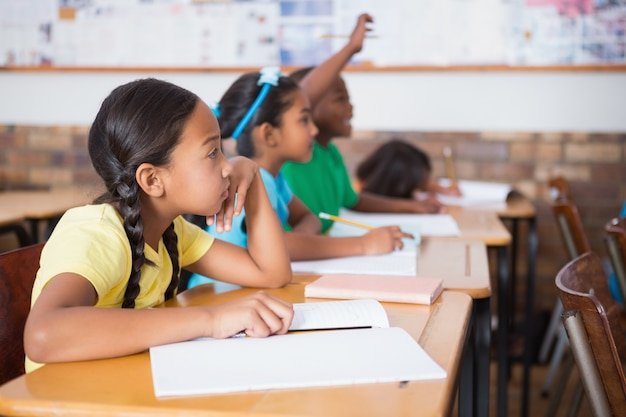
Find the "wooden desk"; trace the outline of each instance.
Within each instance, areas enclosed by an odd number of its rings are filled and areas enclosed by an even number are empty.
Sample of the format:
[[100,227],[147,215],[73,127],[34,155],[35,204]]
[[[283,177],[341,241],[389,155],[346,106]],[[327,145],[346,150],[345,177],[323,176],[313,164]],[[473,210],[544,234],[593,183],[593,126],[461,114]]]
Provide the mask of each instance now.
[[[418,249],[416,276],[421,277],[429,277],[442,278],[444,289],[468,294],[472,297],[473,305],[469,331],[460,372],[459,399],[459,415],[464,416],[482,415],[478,411],[488,409],[489,404],[491,311],[491,286],[486,244],[478,240],[454,239],[435,237],[423,237]],[[320,275],[306,274],[295,274],[293,280],[299,283],[306,284],[317,279]]]
[[[159,400],[154,395],[148,353],[106,360],[47,365],[31,373],[15,379],[0,387],[0,414],[17,415],[56,416],[63,415],[86,416],[231,416],[255,415],[262,416],[443,416],[449,414],[454,402],[459,364],[469,322],[471,309],[471,297],[462,293],[445,291],[432,306],[391,303],[383,303],[392,325],[406,329],[448,374],[447,379],[404,383],[387,383],[321,388],[264,391],[236,394],[189,397]],[[166,303],[166,307],[216,304],[250,293],[251,289],[239,289],[216,294],[211,283],[182,292],[177,298]],[[295,282],[283,288],[267,291],[294,302],[303,302],[303,284]]]
[[16,233],[20,246],[25,246],[30,243],[30,239],[26,230],[22,224],[25,220],[24,217],[18,214],[9,212],[0,212],[0,233]]
[[[461,238],[468,239],[476,239],[485,243],[490,248],[497,250],[498,312],[497,348],[498,380],[497,398],[498,416],[507,416],[507,394],[509,365],[508,350],[510,311],[508,301],[510,290],[508,248],[511,243],[511,235],[499,217],[497,213],[488,209],[483,209],[449,206],[448,210],[450,214],[456,221],[461,232]],[[490,322],[477,324],[476,329],[476,336],[478,340],[473,344],[477,350],[477,379],[476,396],[478,400],[476,415],[485,416],[489,414],[489,352],[491,343]],[[485,321],[486,315],[491,315],[490,307],[483,304],[474,307],[482,309],[475,315]]]
[[[526,290],[525,321],[526,325],[524,342],[523,363],[523,374],[521,406],[521,417],[528,417],[529,407],[530,371],[532,364],[532,340],[530,336],[533,322],[535,281],[535,269],[538,247],[538,239],[536,227],[536,209],[532,202],[520,193],[513,191],[509,196],[504,207],[499,204],[492,207],[488,206],[480,206],[479,210],[489,210],[495,212],[501,220],[510,225],[512,238],[510,259],[511,277],[509,297],[509,311],[516,313],[516,303],[515,290],[517,286],[517,262],[520,243],[520,227],[522,222],[527,224],[527,258],[526,281],[525,286]],[[499,409],[499,415],[505,415],[507,409]],[[471,211],[472,207],[466,208]]]
[[0,214],[14,216],[18,216],[30,222],[31,226],[31,239],[32,243],[40,242],[41,238],[39,235],[39,223],[42,221],[47,221],[50,230],[61,215],[67,210],[74,207],[90,203],[95,196],[91,191],[75,188],[68,188],[66,189],[32,190],[13,190],[0,192]]

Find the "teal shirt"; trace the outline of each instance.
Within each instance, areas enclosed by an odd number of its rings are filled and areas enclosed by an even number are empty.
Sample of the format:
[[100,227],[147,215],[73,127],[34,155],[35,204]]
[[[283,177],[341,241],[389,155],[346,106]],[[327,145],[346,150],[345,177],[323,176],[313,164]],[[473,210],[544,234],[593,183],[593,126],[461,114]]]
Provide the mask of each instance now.
[[[351,209],[358,201],[359,197],[353,188],[343,157],[335,145],[331,143],[325,148],[315,142],[312,159],[307,163],[301,163],[287,162],[282,169],[282,173],[295,195],[316,215],[321,212],[338,215],[341,207]],[[321,219],[323,234],[331,227],[333,222],[329,220]]]
[[[271,204],[277,215],[283,227],[287,228],[288,224],[289,211],[288,206],[294,195],[280,172],[277,177],[273,177],[269,172],[262,168],[259,170]],[[242,247],[247,247],[247,231],[245,228],[245,210],[242,210],[239,216],[233,216],[231,231],[219,233],[216,231],[214,226],[207,226],[206,231],[218,239],[226,241]],[[188,289],[204,283],[214,282],[214,280],[198,274],[194,274],[189,278]]]

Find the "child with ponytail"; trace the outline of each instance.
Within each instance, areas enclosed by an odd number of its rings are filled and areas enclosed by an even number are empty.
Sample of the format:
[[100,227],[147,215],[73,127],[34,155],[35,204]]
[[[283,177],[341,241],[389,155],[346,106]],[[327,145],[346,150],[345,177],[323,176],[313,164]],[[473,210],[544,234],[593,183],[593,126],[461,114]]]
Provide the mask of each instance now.
[[[150,309],[177,294],[181,268],[242,286],[261,287],[281,287],[291,280],[290,264],[280,225],[269,202],[257,164],[242,156],[227,160],[221,152],[220,131],[215,117],[208,106],[193,93],[172,84],[154,79],[142,79],[117,87],[104,101],[89,132],[88,149],[94,168],[103,180],[107,191],[92,204],[67,210],[44,247],[32,295],[31,309],[25,329],[26,370],[30,372],[45,363],[98,359],[133,354],[157,345],[204,337],[225,338],[241,332],[257,337],[286,333],[293,316],[291,304],[261,291],[226,304],[168,309]],[[230,230],[232,221],[245,208],[249,230],[247,249],[218,240],[182,218],[183,212],[203,215],[214,221],[217,230]]]
[[[317,213],[313,213],[291,191],[281,173],[282,164],[289,161],[306,162],[311,159],[317,127],[312,122],[311,109],[337,75],[352,54],[359,51],[367,30],[366,25],[372,19],[365,14],[360,16],[347,46],[312,71],[307,81],[302,83],[302,88],[289,77],[281,75],[278,68],[267,68],[261,71],[244,74],[229,87],[215,109],[223,136],[233,138],[236,142],[237,153],[258,163],[262,177],[273,207],[286,232],[284,236],[291,260],[296,261],[388,253],[403,246],[402,238],[412,238],[397,226],[380,227],[358,237],[332,237],[321,235],[321,224]],[[214,226],[209,226],[207,230],[216,237],[246,247],[250,245],[251,229],[246,212],[234,220],[232,231],[224,233]],[[211,281],[208,277],[196,274],[189,279],[190,287]]]

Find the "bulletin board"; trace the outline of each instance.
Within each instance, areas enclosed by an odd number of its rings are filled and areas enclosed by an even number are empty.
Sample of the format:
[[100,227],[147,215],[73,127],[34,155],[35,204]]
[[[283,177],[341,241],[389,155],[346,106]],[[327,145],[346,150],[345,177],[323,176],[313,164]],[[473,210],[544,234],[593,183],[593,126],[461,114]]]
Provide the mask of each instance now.
[[354,56],[350,65],[369,69],[498,67],[537,68],[548,66],[578,67],[589,66],[626,68],[626,0],[252,0],[0,0],[0,69],[43,69],[47,68],[116,69],[156,68],[163,69],[212,69],[255,68],[271,65],[298,67],[318,64],[344,45],[360,13],[368,12],[375,18],[362,52]]

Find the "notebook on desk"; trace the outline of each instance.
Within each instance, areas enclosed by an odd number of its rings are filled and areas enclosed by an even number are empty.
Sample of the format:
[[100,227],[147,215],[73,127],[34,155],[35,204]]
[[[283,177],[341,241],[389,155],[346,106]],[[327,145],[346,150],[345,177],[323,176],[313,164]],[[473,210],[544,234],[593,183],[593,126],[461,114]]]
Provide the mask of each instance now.
[[378,255],[345,257],[310,261],[297,261],[291,262],[292,272],[324,274],[325,273],[350,273],[367,274],[415,276],[417,269],[417,250],[415,246],[405,245],[403,249],[386,254]]
[[371,321],[370,326],[381,325],[386,327],[299,332],[262,338],[243,337],[217,340],[206,338],[150,348],[150,357],[155,395],[160,398],[166,397],[216,394],[274,389],[298,388],[373,383],[411,381],[446,378],[447,374],[406,331],[397,327],[389,327],[384,309],[375,300],[352,300],[335,302],[295,304],[297,328],[302,329],[314,324],[327,328],[332,327],[334,323],[341,323],[341,327],[368,316],[365,322]]
[[305,297],[318,298],[351,299],[374,299],[380,301],[422,304],[428,305],[435,301],[443,290],[443,280],[438,278],[390,276],[380,275],[338,274],[326,274],[305,286]]
[[[446,205],[466,207],[481,206],[488,206],[495,209],[505,208],[508,195],[512,190],[511,184],[479,181],[460,180],[457,184],[463,196],[454,196],[438,194],[437,197],[441,203]],[[451,182],[447,179],[440,179],[439,183],[444,186],[448,186]]]
[[[412,233],[416,236],[416,240],[404,239],[405,246],[411,243],[415,245],[420,243],[421,236],[459,236],[461,233],[457,223],[451,215],[445,214],[375,213],[367,213],[352,211],[354,210],[340,209],[339,217],[376,227],[394,225],[398,225],[404,231]],[[368,232],[366,230],[335,222],[329,231],[329,235],[334,236],[359,236]]]

